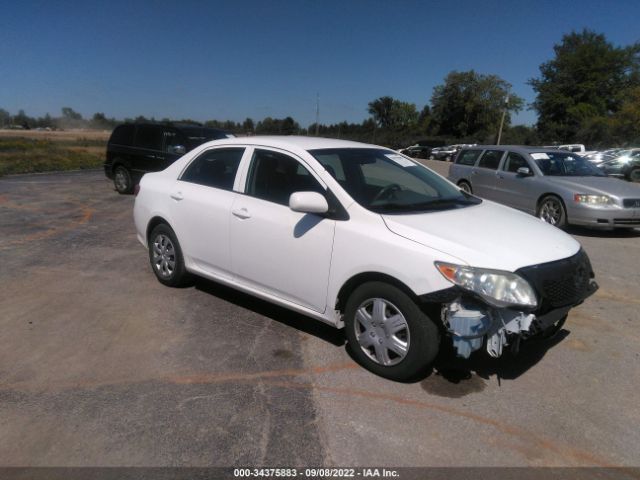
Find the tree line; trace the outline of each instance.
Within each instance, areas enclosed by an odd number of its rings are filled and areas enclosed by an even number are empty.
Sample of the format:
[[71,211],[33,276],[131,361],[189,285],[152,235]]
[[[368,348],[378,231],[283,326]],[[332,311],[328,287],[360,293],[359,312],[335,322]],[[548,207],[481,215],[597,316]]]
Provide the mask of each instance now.
[[[429,139],[443,143],[495,143],[500,123],[504,122],[502,143],[531,144],[585,143],[592,147],[640,144],[640,42],[627,46],[615,46],[602,35],[586,29],[566,34],[554,48],[554,58],[539,66],[540,75],[528,81],[536,94],[534,102],[527,106],[522,98],[512,93],[510,84],[499,76],[473,71],[452,71],[435,87],[427,104],[419,110],[416,104],[385,96],[373,100],[366,105],[369,117],[360,123],[311,124],[306,129],[291,117],[279,118],[267,117],[257,122],[249,117],[242,122],[211,120],[204,122],[204,126],[224,129],[236,134],[295,134],[329,136],[398,147]],[[87,119],[69,107],[63,107],[59,117],[29,117],[21,109],[16,116],[0,108],[0,126],[17,125],[26,128],[85,128],[110,129],[122,121],[97,113]],[[539,118],[535,126],[511,125],[511,115],[527,107],[536,111]],[[147,121],[170,122],[166,117],[159,120],[141,116],[123,120],[133,122]],[[184,118],[180,123],[199,123]]]

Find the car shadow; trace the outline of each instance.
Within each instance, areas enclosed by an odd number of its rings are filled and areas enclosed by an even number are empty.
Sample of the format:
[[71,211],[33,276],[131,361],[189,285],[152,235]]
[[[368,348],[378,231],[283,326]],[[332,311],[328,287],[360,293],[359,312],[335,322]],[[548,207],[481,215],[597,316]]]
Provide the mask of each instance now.
[[[561,343],[571,332],[563,328],[553,338],[522,342],[518,354],[513,354],[508,346],[500,358],[492,358],[482,349],[475,352],[467,359],[458,357],[450,341],[444,337],[439,352],[434,362],[428,369],[401,383],[420,383],[423,389],[431,394],[452,398],[458,398],[483,389],[485,381],[495,376],[499,383],[503,380],[513,380],[525,373],[543,359],[548,350]],[[218,283],[202,278],[197,278],[193,285],[198,290],[305,333],[316,337],[337,347],[345,346],[349,356],[356,362],[352,349],[346,344],[346,339],[343,331],[306,316]]]
[[198,290],[217,297],[223,300],[256,313],[302,332],[312,335],[336,346],[343,346],[346,342],[343,331],[306,316],[226,286],[203,278],[198,277],[194,282],[194,287]]
[[610,238],[635,238],[640,237],[640,228],[630,229],[623,229],[607,230],[591,229],[586,227],[576,226],[568,226],[565,231],[570,234],[580,236],[587,237]]
[[451,398],[459,398],[484,389],[487,381],[492,377],[496,377],[500,386],[502,380],[515,380],[541,361],[549,350],[561,342],[569,335],[570,331],[563,329],[549,339],[531,340],[520,343],[519,353],[515,354],[507,347],[500,358],[493,358],[487,355],[482,349],[475,352],[467,359],[456,356],[454,349],[449,343],[444,342],[430,372],[421,380],[421,387],[430,394]]

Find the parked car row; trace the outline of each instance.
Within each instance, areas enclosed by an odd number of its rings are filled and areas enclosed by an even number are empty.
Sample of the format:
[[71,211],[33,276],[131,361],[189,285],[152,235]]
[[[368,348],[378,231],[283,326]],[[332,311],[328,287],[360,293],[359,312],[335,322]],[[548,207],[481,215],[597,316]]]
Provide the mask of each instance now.
[[461,150],[449,172],[449,179],[465,191],[512,207],[537,216],[546,222],[561,228],[570,224],[607,229],[640,227],[640,185],[622,181],[608,176],[599,168],[578,154],[563,150],[534,147],[500,146],[480,146]]

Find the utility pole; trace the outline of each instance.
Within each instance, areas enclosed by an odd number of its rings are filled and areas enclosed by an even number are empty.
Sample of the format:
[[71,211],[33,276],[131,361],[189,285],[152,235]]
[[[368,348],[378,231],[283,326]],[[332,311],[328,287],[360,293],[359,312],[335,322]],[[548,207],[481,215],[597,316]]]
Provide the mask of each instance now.
[[497,140],[496,144],[500,146],[501,137],[505,118],[507,110],[509,99],[509,95],[508,92],[505,98],[504,108],[502,114]]
[[319,91],[317,94],[316,110],[315,131],[315,135],[316,137],[319,136]]

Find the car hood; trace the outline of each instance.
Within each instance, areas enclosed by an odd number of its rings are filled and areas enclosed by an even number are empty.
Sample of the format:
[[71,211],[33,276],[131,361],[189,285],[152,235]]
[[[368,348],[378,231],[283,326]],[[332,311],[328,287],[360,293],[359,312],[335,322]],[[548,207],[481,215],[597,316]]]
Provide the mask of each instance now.
[[400,215],[382,215],[384,222],[392,232],[428,247],[459,258],[462,262],[475,267],[514,271],[522,267],[558,260],[572,256],[580,250],[580,244],[561,230],[525,213],[485,200],[481,204],[453,210]]
[[562,186],[576,193],[613,195],[623,198],[640,198],[640,185],[616,178],[591,176],[581,177],[559,177],[547,176],[546,179],[552,180],[554,184]]

